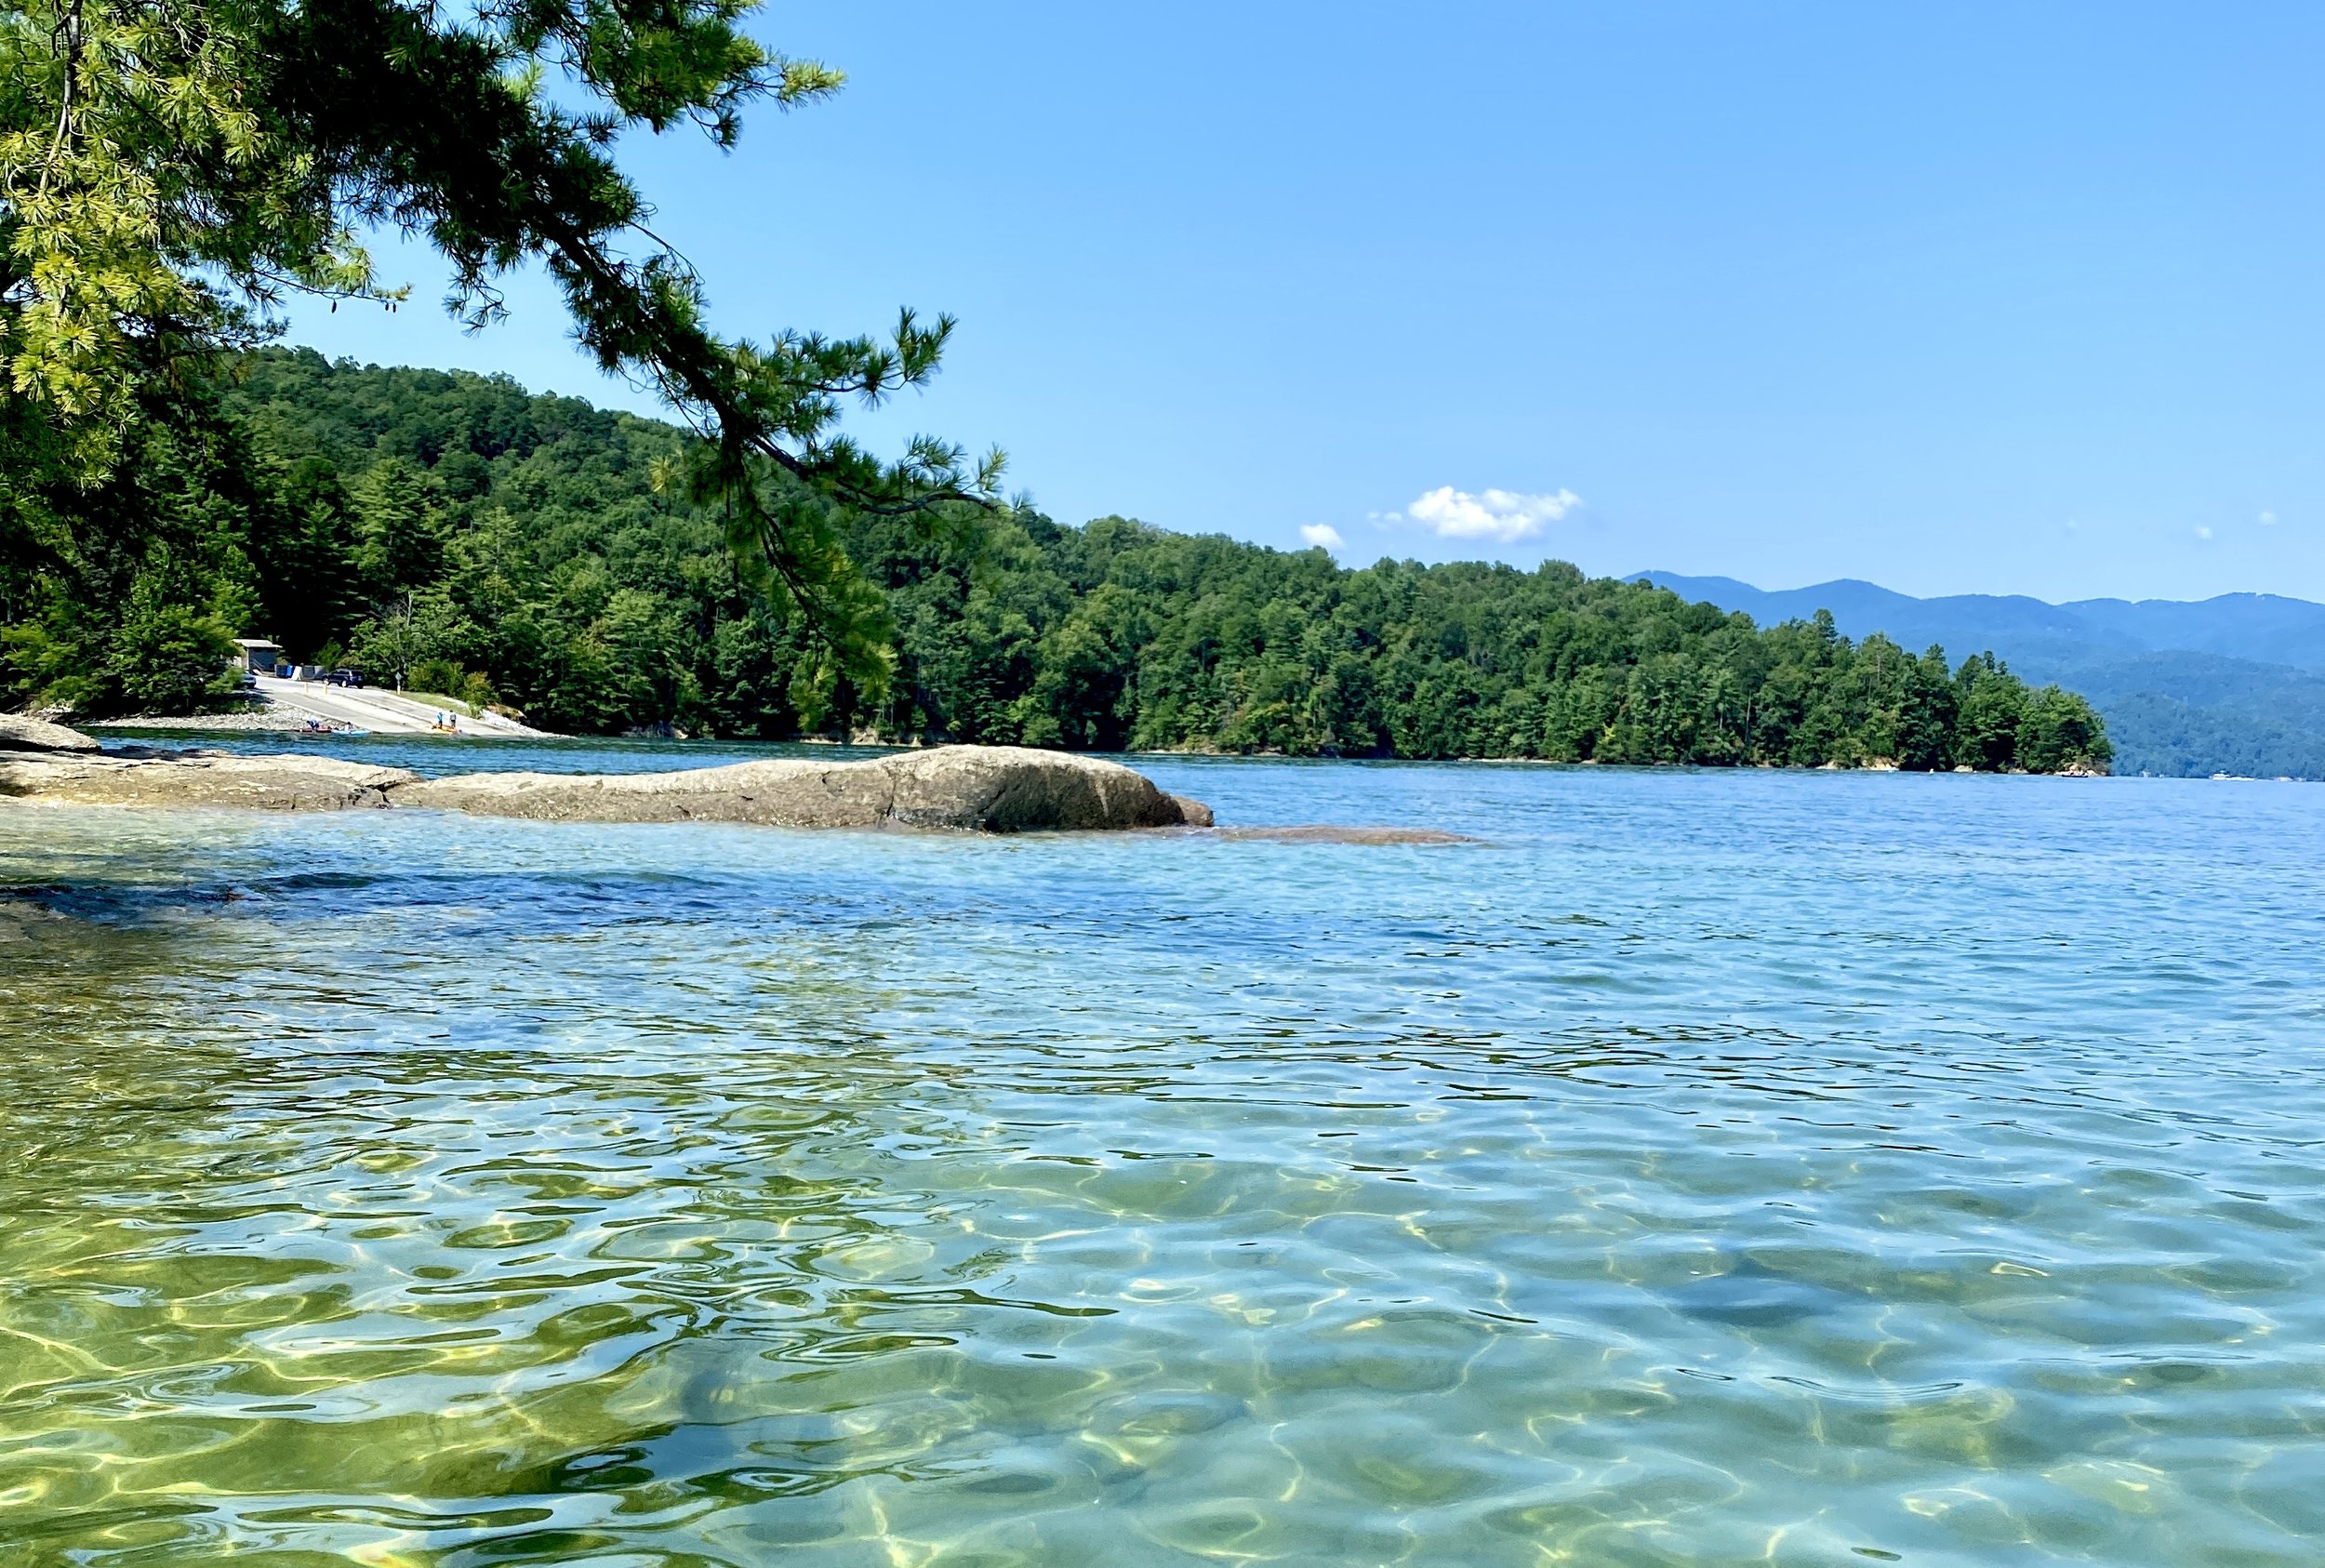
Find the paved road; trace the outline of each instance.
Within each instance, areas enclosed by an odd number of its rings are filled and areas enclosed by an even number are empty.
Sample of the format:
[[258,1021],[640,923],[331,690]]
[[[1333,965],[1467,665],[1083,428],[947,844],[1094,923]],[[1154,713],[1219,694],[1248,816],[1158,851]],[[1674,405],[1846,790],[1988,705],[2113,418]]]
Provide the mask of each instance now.
[[[431,734],[437,709],[390,691],[368,688],[341,688],[319,683],[259,676],[258,691],[272,705],[299,717],[314,717],[381,734]],[[459,733],[483,737],[534,737],[547,734],[489,713],[474,718],[458,714]]]

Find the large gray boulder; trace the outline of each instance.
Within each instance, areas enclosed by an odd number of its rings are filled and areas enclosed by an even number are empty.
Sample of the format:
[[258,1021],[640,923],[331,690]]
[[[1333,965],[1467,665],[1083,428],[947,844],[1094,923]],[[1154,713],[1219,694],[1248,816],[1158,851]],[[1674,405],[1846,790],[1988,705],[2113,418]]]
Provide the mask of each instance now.
[[876,764],[894,782],[891,819],[904,826],[972,829],[1000,832],[1046,829],[1084,830],[1211,825],[1208,808],[1163,792],[1144,776],[1119,764],[1087,756],[1002,747],[950,746],[883,758]]
[[95,753],[101,750],[100,741],[65,726],[25,715],[0,714],[0,751],[27,751],[55,753]]
[[624,822],[722,821],[807,828],[904,827],[1003,832],[1043,830],[1098,830],[1210,824],[1208,808],[1164,793],[1143,776],[1118,764],[1070,754],[998,747],[951,746],[858,762],[775,760],[676,772],[628,775],[474,774],[421,782],[395,790],[394,804],[540,819]]
[[0,752],[0,796],[47,804],[299,810],[321,810],[385,806],[391,790],[418,780],[410,771],[302,755],[246,757],[213,753],[184,753],[123,756]]

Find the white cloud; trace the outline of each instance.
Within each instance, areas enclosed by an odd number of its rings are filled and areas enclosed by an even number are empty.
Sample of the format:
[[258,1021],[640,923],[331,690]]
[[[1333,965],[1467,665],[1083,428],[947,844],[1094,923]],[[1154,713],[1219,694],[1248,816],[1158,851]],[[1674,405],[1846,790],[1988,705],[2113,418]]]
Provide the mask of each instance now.
[[2272,511],[2264,510],[2258,513],[2258,522],[2264,525],[2275,525],[2278,521],[2277,514]]
[[2196,537],[2200,540],[2211,540],[2214,536],[2214,530],[2209,525],[2198,525],[2195,530]]
[[1328,525],[1317,524],[1300,526],[1299,536],[1310,546],[1335,551],[1344,547],[1345,540],[1335,528]]
[[1568,488],[1547,494],[1524,494],[1492,488],[1474,494],[1447,485],[1427,492],[1404,509],[1409,519],[1445,539],[1489,539],[1508,544],[1535,536],[1548,524],[1558,522],[1583,501]]

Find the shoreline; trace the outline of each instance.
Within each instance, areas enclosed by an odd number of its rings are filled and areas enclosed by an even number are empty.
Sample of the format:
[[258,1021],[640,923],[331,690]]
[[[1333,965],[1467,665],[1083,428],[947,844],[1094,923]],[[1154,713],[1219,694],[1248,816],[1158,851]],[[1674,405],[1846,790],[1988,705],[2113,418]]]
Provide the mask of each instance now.
[[241,713],[218,713],[171,716],[141,715],[73,722],[73,727],[85,730],[171,730],[196,733],[239,734],[244,733],[277,733],[296,735],[316,733],[305,729],[303,720],[272,709]]
[[[1604,763],[1595,758],[1572,761],[1535,757],[1432,757],[1298,755],[1284,752],[1163,749],[1099,752],[1026,748],[1063,756],[1409,765],[1449,765],[1655,772],[1868,774],[2088,779],[2133,777],[2208,778],[2212,781],[2301,783],[2314,779],[2226,776],[2132,775],[2079,767],[2038,774],[2023,769],[1983,770],[1965,767],[1907,770],[1884,758],[1852,766],[1830,762],[1812,767],[1774,764]],[[410,738],[534,740],[587,745],[624,740],[667,741],[678,747],[716,747],[723,744],[818,747],[908,753],[957,744],[918,737],[900,739],[801,736],[780,740],[694,734],[681,737],[633,733],[607,736],[464,730],[425,737],[386,731],[338,736],[341,739]],[[142,715],[76,722],[75,727],[91,731],[168,731],[196,735],[276,734],[329,739],[331,733],[306,730],[302,720],[277,709],[251,712],[170,716]]]
[[[1916,770],[1869,765],[1853,768],[1830,764],[1813,768],[1767,764],[1721,765],[1694,764],[1608,764],[1521,757],[1411,758],[1295,756],[1285,753],[1172,750],[1152,750],[1109,753],[1057,751],[1061,756],[1111,756],[1214,762],[1245,761],[1420,766],[1446,765],[1637,772],[1880,774],[1899,777],[2047,777],[2079,780],[2136,778],[2225,783],[2316,784],[2325,780],[2294,777],[2131,773],[2066,770],[2038,775],[2020,770],[1982,771],[1963,768]],[[126,732],[112,745],[134,745],[135,732],[172,732],[187,735],[275,735],[323,739],[334,737],[304,729],[299,722],[273,713],[163,716],[144,715],[79,722],[75,727],[89,731]],[[821,737],[776,741],[697,735],[669,741],[675,747],[808,745],[899,752],[934,749],[927,741],[842,741]],[[434,738],[451,741],[534,739],[585,747],[604,742],[665,739],[651,736],[540,735],[523,737],[464,731],[450,736],[336,736],[341,740]]]
[[[285,735],[436,736],[446,738],[550,739],[568,738],[530,726],[502,711],[483,710],[443,695],[367,687],[335,687],[324,683],[261,676],[235,700],[239,706],[211,712],[172,715],[147,713],[83,721],[80,727],[91,730],[172,730],[193,735],[281,734]],[[453,722],[450,728],[439,727],[448,714]]]

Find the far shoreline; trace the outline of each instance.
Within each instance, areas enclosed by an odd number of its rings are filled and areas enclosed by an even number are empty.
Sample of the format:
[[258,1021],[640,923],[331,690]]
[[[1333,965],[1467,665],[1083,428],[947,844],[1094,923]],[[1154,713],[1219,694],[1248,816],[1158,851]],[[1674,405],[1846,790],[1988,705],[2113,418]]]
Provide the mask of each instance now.
[[[205,736],[340,740],[352,744],[407,741],[490,741],[501,746],[537,744],[551,750],[643,744],[670,747],[674,751],[721,748],[796,747],[905,753],[946,743],[923,737],[900,739],[803,736],[773,740],[752,737],[623,735],[545,735],[524,737],[472,731],[437,735],[379,733],[333,736],[312,731],[274,711],[165,716],[148,714],[83,721],[74,727],[119,737],[118,744],[133,744],[140,734],[191,737]],[[1271,762],[1303,764],[1346,764],[1397,766],[1469,765],[1630,773],[1911,775],[1981,777],[2053,777],[2081,781],[2112,778],[2173,779],[2186,782],[2313,783],[2325,781],[2292,777],[2107,773],[2080,771],[2038,774],[2024,770],[1908,769],[1876,764],[1850,766],[1829,764],[1810,767],[1768,764],[1603,763],[1592,758],[1575,762],[1530,757],[1304,756],[1274,751],[1236,752],[1212,750],[1172,749],[1079,751],[1055,749],[1059,755],[1166,760],[1200,763]]]

